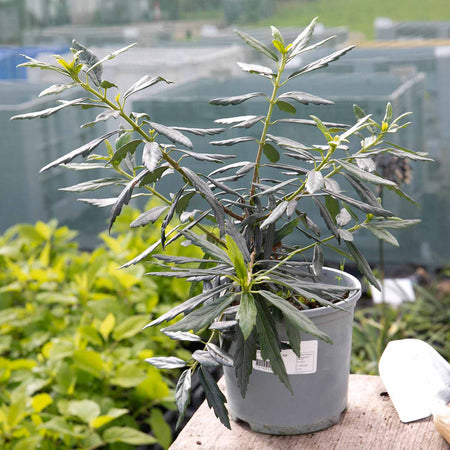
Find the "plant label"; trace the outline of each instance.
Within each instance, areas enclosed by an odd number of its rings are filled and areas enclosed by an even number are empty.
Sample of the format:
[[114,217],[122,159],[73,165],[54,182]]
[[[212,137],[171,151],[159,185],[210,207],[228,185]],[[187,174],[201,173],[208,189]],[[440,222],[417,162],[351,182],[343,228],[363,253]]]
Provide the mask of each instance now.
[[[316,340],[312,340],[310,341],[301,341],[301,356],[299,359],[291,349],[285,349],[281,351],[281,355],[286,368],[287,375],[308,374],[316,373],[317,369],[318,341]],[[257,357],[253,362],[253,368],[256,370],[273,373],[269,359],[264,361],[261,357],[261,352],[257,349]]]

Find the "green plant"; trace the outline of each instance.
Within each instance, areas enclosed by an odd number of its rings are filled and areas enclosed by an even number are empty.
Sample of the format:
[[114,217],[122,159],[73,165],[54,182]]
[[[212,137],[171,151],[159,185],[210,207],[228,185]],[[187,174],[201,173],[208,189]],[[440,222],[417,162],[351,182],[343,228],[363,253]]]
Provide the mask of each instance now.
[[[375,174],[374,156],[383,153],[419,160],[427,160],[426,155],[402,148],[389,141],[389,136],[406,126],[404,114],[394,119],[389,105],[381,124],[355,106],[356,123],[352,125],[325,123],[315,116],[308,119],[286,117],[275,120],[273,115],[275,108],[286,114],[296,115],[294,103],[328,105],[332,102],[308,93],[285,90],[293,79],[327,66],[350,51],[352,47],[342,49],[286,75],[286,64],[303,53],[311,51],[323,43],[310,44],[316,22],[315,18],[292,43],[286,44],[278,29],[272,26],[273,48],[269,48],[245,33],[237,33],[247,44],[267,58],[272,67],[243,63],[238,63],[242,71],[267,78],[270,91],[266,94],[258,92],[211,100],[211,104],[220,106],[235,105],[256,98],[266,101],[267,109],[264,115],[218,118],[217,123],[240,129],[260,127],[260,139],[249,136],[211,141],[211,145],[220,147],[237,146],[244,142],[255,142],[254,160],[222,165],[210,174],[201,170],[201,162],[223,164],[231,155],[195,151],[187,133],[206,136],[218,134],[225,129],[194,129],[159,124],[145,114],[126,113],[126,105],[130,96],[157,83],[171,83],[160,76],[141,78],[124,93],[111,96],[114,83],[102,79],[102,63],[117,56],[129,46],[117,51],[100,60],[87,49],[74,41],[72,61],[57,56],[57,65],[31,60],[23,65],[58,72],[70,80],[69,84],[52,86],[45,93],[58,93],[70,87],[81,87],[88,96],[60,104],[54,108],[13,117],[13,119],[31,119],[50,115],[65,107],[102,108],[102,113],[89,126],[108,119],[121,118],[124,125],[46,165],[41,172],[61,165],[73,169],[105,168],[116,172],[116,176],[72,186],[68,190],[78,192],[114,185],[123,186],[120,195],[114,199],[83,200],[98,206],[112,205],[109,230],[138,187],[143,188],[145,195],[156,196],[166,204],[146,211],[132,223],[132,227],[145,226],[164,216],[160,229],[160,238],[144,251],[121,267],[128,267],[152,255],[162,262],[160,269],[148,275],[186,279],[196,284],[203,283],[203,291],[152,321],[150,327],[172,320],[184,312],[182,319],[165,327],[162,332],[171,338],[201,343],[205,349],[194,351],[192,358],[164,357],[149,357],[146,362],[163,369],[184,368],[175,390],[181,420],[189,402],[192,374],[197,372],[209,403],[224,425],[229,426],[225,400],[206,367],[214,365],[235,366],[239,386],[244,397],[258,344],[263,358],[270,361],[272,370],[291,391],[291,387],[280,353],[280,345],[275,324],[283,319],[288,329],[289,345],[299,357],[300,332],[306,332],[330,343],[329,337],[319,330],[300,310],[315,306],[332,306],[348,294],[348,288],[320,283],[320,275],[324,260],[322,247],[327,246],[355,263],[372,284],[378,284],[369,265],[353,242],[353,234],[363,227],[393,245],[399,245],[388,229],[399,229],[415,224],[417,220],[403,220],[384,208],[371,189],[370,184],[383,185],[406,198],[396,184]],[[317,128],[322,134],[322,140],[309,148],[294,140],[272,134],[273,125],[279,122]],[[203,249],[204,258],[197,258],[153,254],[158,247],[166,248],[179,239]],[[160,177],[174,174],[182,181],[179,190],[170,198],[158,190]],[[216,344],[219,333],[235,332],[236,352],[232,357]],[[305,212],[305,206],[310,204],[319,211],[330,234],[322,237],[318,227]],[[285,238],[297,231],[303,238],[297,246],[285,244]],[[359,200],[345,193],[336,179],[344,180],[355,191]],[[205,201],[202,210],[188,208],[193,195]],[[240,188],[229,184],[246,176],[248,188]],[[264,180],[262,173],[268,169],[276,173],[275,179]],[[106,144],[106,155],[92,154],[102,143]],[[169,231],[168,227],[176,214],[180,216],[180,223]],[[71,163],[78,155],[87,158],[87,163]],[[225,320],[225,313],[234,311],[236,320]],[[331,242],[345,243],[346,251],[334,246]],[[118,134],[114,148],[107,140]],[[205,338],[197,334],[207,329],[210,335]],[[294,163],[280,162],[281,152],[286,160]],[[195,172],[188,164],[195,159]],[[143,157],[135,161],[139,148]],[[233,174],[224,178],[224,171]]]
[[[160,314],[185,297],[186,283],[180,280],[154,280],[142,276],[144,269],[136,267],[118,271],[117,267],[145,248],[147,239],[154,237],[154,230],[147,228],[135,233],[122,233],[116,238],[103,234],[104,244],[91,253],[80,252],[73,240],[75,233],[65,227],[59,228],[53,220],[48,224],[39,222],[35,225],[17,225],[0,237],[0,445],[4,450],[28,448],[52,449],[57,448],[133,448],[137,445],[157,443],[167,448],[171,440],[171,430],[164,420],[163,412],[174,407],[173,393],[174,379],[145,363],[146,358],[163,353],[185,358],[190,354],[177,342],[160,336],[151,329],[140,333],[150,314]],[[137,219],[139,212],[127,208],[119,221]],[[197,252],[194,247],[176,250],[188,256],[195,256]],[[124,230],[124,223],[119,223],[118,228]]]

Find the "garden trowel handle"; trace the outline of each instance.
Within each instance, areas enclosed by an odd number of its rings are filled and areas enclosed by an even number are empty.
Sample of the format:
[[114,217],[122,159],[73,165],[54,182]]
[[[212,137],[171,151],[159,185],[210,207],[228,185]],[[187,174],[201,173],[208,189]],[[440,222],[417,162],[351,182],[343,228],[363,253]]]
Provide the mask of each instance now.
[[446,406],[441,406],[433,413],[434,423],[435,427],[448,444],[450,444],[450,407]]

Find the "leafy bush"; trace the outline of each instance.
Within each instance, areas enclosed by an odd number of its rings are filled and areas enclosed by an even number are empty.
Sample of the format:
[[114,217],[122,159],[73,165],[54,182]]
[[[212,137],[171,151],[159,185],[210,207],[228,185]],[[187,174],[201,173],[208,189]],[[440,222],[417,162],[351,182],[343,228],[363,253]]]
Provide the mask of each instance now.
[[388,342],[392,340],[411,338],[421,339],[433,346],[445,359],[450,360],[450,325],[449,321],[450,301],[450,295],[440,295],[435,286],[428,289],[416,287],[416,301],[403,303],[400,307],[396,308],[381,304],[368,308],[361,309],[356,312],[353,339],[352,373],[378,374],[378,362]]
[[[147,241],[155,238],[151,227],[121,234],[116,238],[105,234],[101,235],[104,244],[91,253],[79,251],[73,239],[76,233],[52,221],[48,224],[39,222],[35,225],[22,224],[9,229],[0,239],[0,448],[7,449],[132,448],[136,445],[158,443],[166,449],[171,441],[171,432],[163,417],[163,411],[174,408],[173,395],[173,379],[143,361],[154,354],[174,354],[182,358],[189,356],[179,343],[171,340],[152,329],[141,330],[151,316],[163,314],[175,303],[183,300],[188,292],[187,284],[181,280],[143,278],[144,266],[116,270],[119,266],[147,248]],[[140,214],[128,208],[122,221],[127,224]],[[197,256],[195,248],[175,248],[171,250],[190,256]]]

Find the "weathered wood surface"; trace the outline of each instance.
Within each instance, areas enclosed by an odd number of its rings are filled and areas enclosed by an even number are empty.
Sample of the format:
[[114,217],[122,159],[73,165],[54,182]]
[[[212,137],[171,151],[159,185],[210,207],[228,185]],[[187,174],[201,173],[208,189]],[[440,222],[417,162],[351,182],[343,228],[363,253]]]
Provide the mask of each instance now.
[[[450,448],[434,428],[431,418],[407,424],[401,423],[389,397],[383,394],[385,389],[379,377],[363,375],[350,375],[348,406],[337,425],[322,431],[305,435],[289,436],[274,436],[256,433],[250,430],[246,424],[233,422],[231,431],[221,425],[205,402],[201,406],[170,448],[170,450],[215,450],[262,450],[269,449],[296,450],[303,449],[346,450],[359,449],[382,450],[446,450]],[[220,384],[223,390],[223,379]]]

